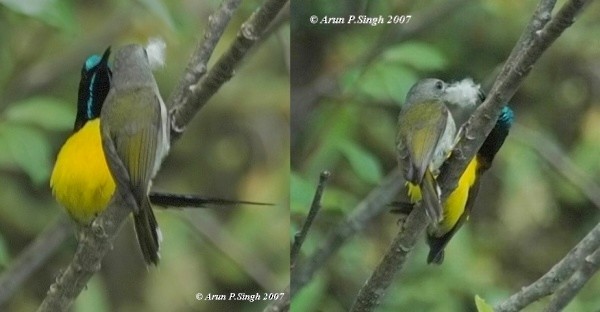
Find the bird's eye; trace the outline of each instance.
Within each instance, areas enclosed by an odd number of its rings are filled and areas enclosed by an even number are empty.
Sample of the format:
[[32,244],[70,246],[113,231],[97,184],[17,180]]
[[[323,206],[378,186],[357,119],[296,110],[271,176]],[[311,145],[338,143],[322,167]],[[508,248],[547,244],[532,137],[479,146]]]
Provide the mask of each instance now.
[[442,90],[443,88],[443,82],[441,81],[437,81],[435,84],[435,88],[439,90]]

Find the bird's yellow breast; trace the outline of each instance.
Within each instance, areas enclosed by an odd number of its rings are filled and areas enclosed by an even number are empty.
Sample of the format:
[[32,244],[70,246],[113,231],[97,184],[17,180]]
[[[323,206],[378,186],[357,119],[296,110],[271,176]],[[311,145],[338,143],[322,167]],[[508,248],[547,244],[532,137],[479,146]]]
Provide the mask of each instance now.
[[[474,184],[477,178],[476,173],[478,165],[476,157],[475,156],[459,179],[457,187],[447,198],[443,205],[443,219],[438,225],[436,231],[442,235],[450,231],[458,221],[461,216],[464,213],[469,194],[469,190]],[[421,191],[418,185],[407,183],[409,197],[411,202],[415,203],[421,200]]]
[[104,156],[100,133],[100,120],[98,118],[88,122],[78,131],[69,137],[59,152],[50,180],[50,184],[54,196],[59,203],[64,206],[73,219],[80,223],[89,223],[96,216],[105,209],[115,190],[115,184],[110,173]]

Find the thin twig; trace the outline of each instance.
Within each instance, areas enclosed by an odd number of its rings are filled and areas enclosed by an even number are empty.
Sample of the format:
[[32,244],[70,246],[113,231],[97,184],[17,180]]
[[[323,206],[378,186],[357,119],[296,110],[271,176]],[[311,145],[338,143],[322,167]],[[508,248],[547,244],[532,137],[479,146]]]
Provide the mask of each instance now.
[[321,207],[321,200],[324,188],[328,179],[330,176],[330,171],[323,171],[320,175],[319,180],[309,212],[303,225],[300,232],[296,233],[294,237],[294,241],[291,247],[290,256],[291,267],[294,267],[296,262],[299,251],[318,212]]
[[514,312],[519,311],[530,304],[552,293],[566,280],[572,276],[575,271],[582,267],[588,256],[600,248],[600,224],[597,224],[562,260],[552,267],[549,271],[536,281],[530,285],[522,288],[521,290],[495,306],[494,311],[499,312]]
[[[72,261],[57,279],[55,283],[51,285],[46,297],[37,311],[66,311],[74,300],[81,292],[93,274],[100,269],[102,259],[111,247],[114,239],[123,222],[133,209],[125,203],[135,202],[130,192],[117,187],[117,191],[106,210],[88,227],[83,230],[77,250]],[[259,10],[255,13],[243,24],[241,33],[252,35],[254,40],[259,39],[262,32],[255,32],[256,29],[262,30],[270,22],[265,19],[274,17],[277,13],[276,9],[282,0],[267,0]],[[187,99],[179,104],[178,108],[190,114],[180,114],[171,119],[180,131],[179,135],[192,117],[203,105],[198,105],[193,92]],[[209,71],[206,77],[220,76],[220,72],[232,70],[243,57],[244,53],[227,58],[221,58],[217,64]],[[236,48],[239,44],[239,37],[228,51],[240,51]],[[213,92],[204,97],[204,102],[213,94],[224,81],[221,81]],[[206,36],[212,38],[210,31],[220,31],[211,28]],[[185,116],[181,121],[177,116]],[[220,11],[229,9],[221,7]],[[272,14],[264,14],[265,10]],[[194,65],[187,68],[195,68]]]
[[388,210],[388,205],[404,185],[404,180],[399,170],[395,169],[382,181],[381,185],[371,191],[355,208],[346,218],[331,231],[317,250],[300,265],[296,265],[291,272],[291,284],[290,286],[291,298],[303,287],[310,281],[315,273],[324,266],[328,259],[352,236],[366,227],[372,219]]
[[73,228],[69,219],[63,215],[53,222],[46,226],[45,230],[40,233],[33,242],[26,247],[12,263],[10,267],[0,275],[0,307],[7,301],[29,276],[36,272],[52,255],[69,235]]
[[577,294],[585,284],[600,268],[600,249],[597,250],[591,255],[585,258],[585,261],[579,270],[565,283],[559,288],[555,292],[546,308],[545,312],[558,312],[563,310],[567,305]]

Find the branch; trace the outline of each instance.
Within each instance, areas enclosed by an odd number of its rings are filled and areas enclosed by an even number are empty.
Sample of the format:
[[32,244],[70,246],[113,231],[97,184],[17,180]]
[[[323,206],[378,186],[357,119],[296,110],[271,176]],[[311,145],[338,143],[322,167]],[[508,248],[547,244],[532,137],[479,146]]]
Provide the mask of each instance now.
[[381,185],[371,191],[364,200],[360,202],[346,219],[335,227],[325,239],[322,245],[308,258],[301,265],[297,265],[291,272],[291,282],[290,293],[292,298],[303,287],[311,280],[313,276],[344,243],[348,239],[355,234],[365,228],[368,223],[375,217],[383,213],[388,209],[387,204],[389,204],[404,185],[404,180],[399,170],[395,168],[383,181]]
[[47,226],[45,230],[38,235],[35,240],[26,247],[13,262],[9,268],[4,271],[0,277],[0,306],[4,306],[6,302],[31,274],[35,273],[39,267],[43,265],[54,253],[60,245],[68,236],[73,227],[70,221],[66,216],[62,216]]
[[365,284],[360,290],[350,311],[356,312],[371,311],[380,304],[381,298],[385,295],[385,291],[391,284],[397,271],[401,269],[406,260],[408,255],[413,248],[428,224],[429,219],[424,210],[417,206],[408,217],[402,228],[392,242],[383,258]]
[[[106,210],[93,221],[92,225],[83,229],[77,250],[72,261],[57,279],[55,283],[51,285],[46,297],[37,311],[65,311],[84,288],[91,276],[100,269],[102,260],[104,256],[112,246],[112,242],[126,217],[131,213],[131,207],[125,203],[135,202],[131,193],[118,188]],[[240,33],[251,36],[252,42],[260,38],[262,31],[277,12],[277,8],[283,6],[285,0],[267,0],[262,7],[245,22]],[[174,107],[176,115],[171,117],[173,129],[178,129],[177,134],[180,135],[191,118],[203,105],[198,105],[198,99],[192,97],[184,97],[185,101]],[[208,77],[213,78],[223,71],[231,70],[243,57],[245,53],[235,53],[240,51],[240,41],[247,42],[238,38],[226,54],[207,75],[203,81]],[[222,34],[221,22],[214,20],[229,14],[221,12],[230,10],[231,1],[225,1],[210,19],[214,28],[210,28],[206,36],[211,43],[198,45],[201,50],[207,49],[211,54],[215,44],[213,33]],[[223,79],[209,94],[204,91],[201,103],[205,103],[216,91],[224,81]],[[192,64],[187,69],[202,68],[202,64],[197,66]],[[180,109],[189,114],[182,115]],[[235,62],[231,62],[233,52]],[[200,51],[194,55],[203,55]],[[206,90],[200,86],[199,91]],[[213,45],[212,49],[208,49],[209,45]],[[252,45],[242,45],[247,48]],[[196,90],[191,94],[196,95]],[[181,120],[178,116],[184,116]],[[172,142],[175,137],[171,137]]]
[[585,284],[600,268],[600,248],[591,255],[585,258],[585,261],[579,270],[564,284],[559,288],[557,290],[551,299],[545,311],[548,312],[557,312],[562,311],[581,289]]
[[208,18],[208,28],[204,36],[204,40],[199,42],[197,47],[189,61],[185,71],[176,87],[166,102],[167,107],[174,108],[189,105],[190,99],[193,93],[194,87],[207,72],[207,64],[217,44],[236,9],[240,6],[241,0],[224,0],[220,7]]
[[85,287],[92,275],[100,269],[101,265],[101,261],[112,245],[118,231],[131,210],[128,205],[122,205],[123,202],[128,202],[122,198],[128,195],[133,201],[132,194],[124,194],[118,189],[106,210],[92,222],[91,226],[82,227],[77,250],[72,261],[69,265],[60,275],[50,287],[44,300],[38,309],[38,312],[47,311],[67,311],[74,300]]
[[323,191],[326,183],[330,175],[330,171],[323,171],[320,175],[318,184],[309,212],[300,232],[296,233],[294,237],[294,241],[291,247],[290,258],[291,268],[294,268],[298,254],[311,226],[321,207],[321,200]]
[[583,265],[588,256],[600,248],[600,224],[597,224],[566,256],[549,271],[534,283],[524,288],[504,301],[496,305],[494,310],[497,312],[519,311],[531,303],[541,298],[550,294],[558,288],[563,281],[572,276],[575,271]]
[[510,55],[484,103],[477,109],[466,124],[459,142],[455,147],[449,159],[443,166],[438,180],[445,198],[455,187],[460,176],[493,127],[503,107],[511,98],[542,54],[562,33],[568,27],[573,23],[576,16],[581,13],[585,5],[590,0],[569,0],[554,17],[549,19],[556,0],[541,0],[530,22]]
[[[260,38],[281,9],[286,4],[287,0],[266,0],[261,8],[253,14],[247,21],[243,23],[235,41],[225,53],[220,58],[207,75],[203,76],[198,84],[191,85],[187,86],[188,92],[188,96],[183,104],[181,102],[169,103],[172,107],[171,116],[171,133],[175,138],[179,137],[187,125],[199,109],[204,106],[207,102],[219,89],[222,85],[232,77],[234,71],[249,50]],[[203,64],[201,69],[207,65]]]

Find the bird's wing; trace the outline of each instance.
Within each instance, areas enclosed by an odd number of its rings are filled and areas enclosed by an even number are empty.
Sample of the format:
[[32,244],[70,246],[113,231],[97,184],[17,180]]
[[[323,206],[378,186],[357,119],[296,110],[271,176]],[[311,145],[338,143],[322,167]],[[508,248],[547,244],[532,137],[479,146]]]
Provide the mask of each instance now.
[[158,100],[151,88],[140,88],[136,90],[127,90],[110,99],[115,102],[106,106],[113,109],[118,108],[118,112],[113,110],[111,117],[111,125],[106,125],[116,154],[129,175],[129,183],[131,190],[135,196],[138,204],[142,202],[147,194],[149,182],[152,177],[155,161],[160,121],[160,108]]
[[399,159],[404,167],[406,179],[416,184],[420,184],[428,167],[432,160],[437,146],[445,130],[449,112],[441,100],[430,100],[423,102],[414,104],[406,108],[402,113],[401,120],[413,120],[419,122],[412,125],[402,124],[399,125],[398,150]]

